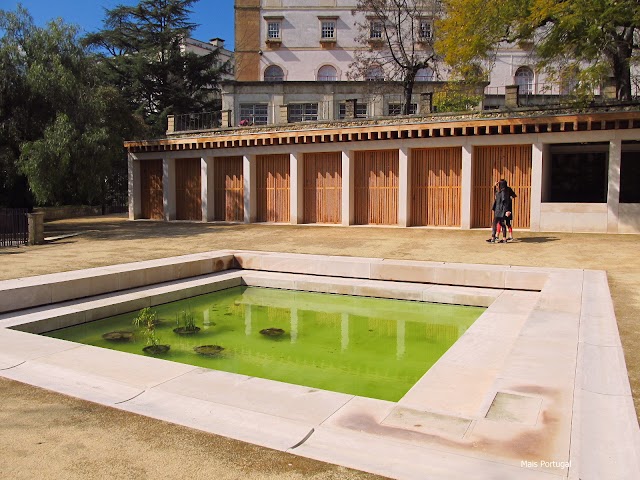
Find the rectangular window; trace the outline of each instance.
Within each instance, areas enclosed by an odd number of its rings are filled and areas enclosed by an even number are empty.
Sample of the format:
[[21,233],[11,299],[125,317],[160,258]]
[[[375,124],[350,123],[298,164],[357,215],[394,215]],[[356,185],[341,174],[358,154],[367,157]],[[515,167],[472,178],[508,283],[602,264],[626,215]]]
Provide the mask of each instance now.
[[[403,109],[403,105],[400,103],[388,103],[388,115],[393,116],[402,115]],[[416,114],[417,110],[417,104],[412,103],[409,110],[409,114],[412,115]]]
[[551,153],[551,172],[550,197],[547,201],[554,202],[577,203],[606,203],[608,187],[608,156],[605,145],[599,149],[593,143],[590,151],[579,146],[574,149],[566,146],[558,148],[554,153],[553,147]]
[[370,38],[373,39],[382,39],[383,35],[383,26],[382,22],[378,21],[371,21],[370,24]]
[[303,104],[289,104],[289,121],[292,122],[313,121],[317,121],[318,117],[318,103],[305,103]]
[[267,38],[270,39],[279,39],[281,38],[280,33],[280,27],[281,25],[279,21],[269,21],[268,23],[267,34]]
[[433,32],[432,25],[432,20],[422,19],[420,21],[419,36],[421,40],[428,40],[432,39]]
[[336,38],[335,32],[336,30],[336,22],[332,20],[333,21],[322,21],[321,26],[321,39],[332,40]]
[[[364,103],[356,103],[356,118],[368,118],[368,105]],[[338,119],[345,119],[346,115],[346,103],[340,103],[339,108]]]
[[240,104],[240,121],[241,123],[245,122],[249,125],[266,125],[268,121],[268,104],[264,103],[265,104]]
[[620,203],[640,203],[640,151],[623,151],[622,154],[620,172],[620,194],[619,199]]

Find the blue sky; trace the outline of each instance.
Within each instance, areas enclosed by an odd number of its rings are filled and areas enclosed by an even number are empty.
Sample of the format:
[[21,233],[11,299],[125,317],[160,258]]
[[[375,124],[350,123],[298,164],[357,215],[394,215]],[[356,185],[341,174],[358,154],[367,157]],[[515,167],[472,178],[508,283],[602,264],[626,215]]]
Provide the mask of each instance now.
[[[44,25],[49,20],[60,17],[68,23],[77,24],[85,33],[101,29],[105,8],[109,9],[119,4],[131,5],[136,4],[137,0],[86,0],[82,1],[74,0],[0,0],[0,9],[14,10],[20,2],[31,13],[37,25]],[[226,48],[233,49],[233,8],[234,0],[200,0],[192,6],[193,13],[192,21],[200,25],[194,31],[192,36],[199,40],[207,41],[212,38],[217,37],[224,38]]]

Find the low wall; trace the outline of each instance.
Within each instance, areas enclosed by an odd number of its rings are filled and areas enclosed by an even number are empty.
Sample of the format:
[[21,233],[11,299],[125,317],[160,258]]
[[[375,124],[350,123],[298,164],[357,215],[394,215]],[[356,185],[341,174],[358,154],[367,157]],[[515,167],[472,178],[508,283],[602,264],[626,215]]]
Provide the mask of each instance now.
[[58,207],[42,207],[34,208],[34,213],[44,213],[44,221],[51,221],[69,218],[72,218],[88,216],[97,216],[102,215],[102,210],[101,206],[62,206]]

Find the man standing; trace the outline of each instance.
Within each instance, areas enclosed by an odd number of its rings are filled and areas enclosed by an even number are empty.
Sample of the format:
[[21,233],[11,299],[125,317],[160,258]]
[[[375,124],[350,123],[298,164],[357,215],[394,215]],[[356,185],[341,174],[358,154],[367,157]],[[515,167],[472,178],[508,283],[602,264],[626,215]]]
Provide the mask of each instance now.
[[507,231],[505,223],[505,219],[507,216],[511,216],[512,205],[512,201],[507,188],[507,182],[503,179],[498,182],[498,187],[492,208],[494,215],[492,227],[492,237],[486,241],[490,243],[497,243],[497,238],[498,226],[500,224],[504,239],[499,243],[506,242],[507,236]]

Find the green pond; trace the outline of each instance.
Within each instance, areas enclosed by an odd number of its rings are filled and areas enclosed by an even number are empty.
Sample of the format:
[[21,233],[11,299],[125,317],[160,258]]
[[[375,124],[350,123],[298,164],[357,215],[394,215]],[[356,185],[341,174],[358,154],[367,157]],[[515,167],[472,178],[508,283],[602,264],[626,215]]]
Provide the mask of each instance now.
[[[339,392],[392,401],[398,401],[469,327],[483,312],[485,308],[303,292],[252,287],[237,287],[158,306],[152,308],[161,322],[154,329],[160,344],[170,345],[170,351],[156,357],[187,364]],[[142,355],[148,340],[143,329],[134,327],[132,322],[138,311],[120,315],[47,333],[51,337]],[[193,317],[200,332],[190,335],[179,335],[173,332],[178,318],[184,320],[185,312]],[[114,331],[133,331],[133,337],[128,341],[113,342],[103,339],[102,335]],[[214,344],[224,348],[220,353],[207,356],[196,353],[194,347]],[[278,329],[285,331],[278,336],[269,336],[259,332],[267,329]]]

